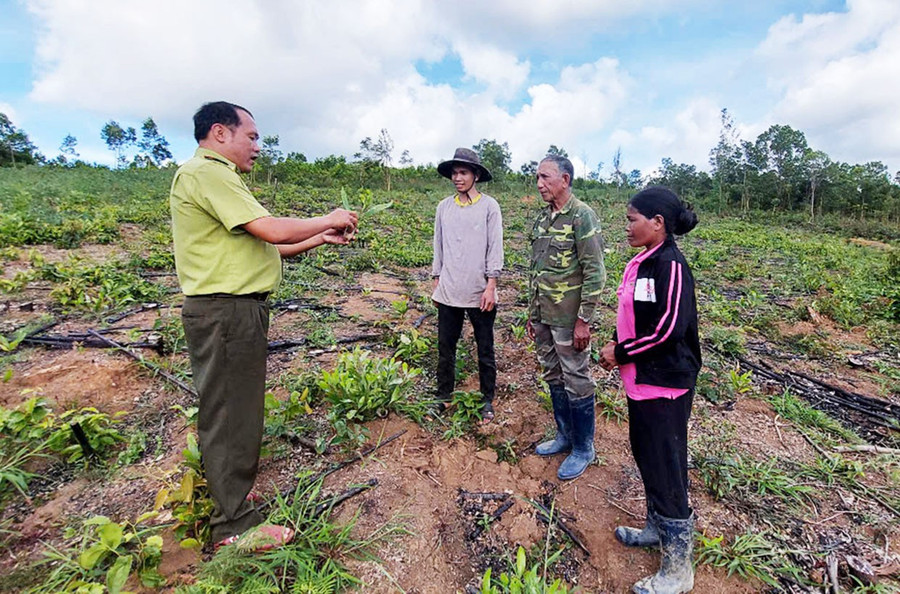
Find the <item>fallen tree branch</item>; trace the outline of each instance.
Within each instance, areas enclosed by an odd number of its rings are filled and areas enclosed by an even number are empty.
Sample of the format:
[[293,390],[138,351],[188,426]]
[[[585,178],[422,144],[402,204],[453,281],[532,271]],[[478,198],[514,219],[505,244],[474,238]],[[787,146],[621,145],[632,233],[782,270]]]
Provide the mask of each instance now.
[[459,496],[463,498],[468,498],[486,500],[493,500],[506,501],[511,495],[507,493],[485,492],[469,492],[459,487]]
[[378,486],[379,482],[376,478],[372,478],[362,485],[348,489],[348,490],[321,503],[317,504],[312,514],[312,517],[317,517],[326,511],[330,511],[347,500],[361,493]]
[[713,346],[705,343],[704,347],[723,357],[735,359],[744,370],[751,370],[756,375],[780,384],[802,398],[815,408],[826,412],[847,424],[851,423],[866,430],[868,435],[875,439],[885,439],[884,428],[894,431],[900,430],[900,406],[891,402],[847,391],[800,372],[791,370],[777,371],[764,361],[757,363],[743,357],[725,354]]
[[125,311],[105,319],[104,322],[107,324],[114,324],[132,315],[159,308],[161,304],[157,303],[147,303]]
[[[297,435],[290,431],[287,435],[288,440],[304,447],[314,452],[314,453],[319,454],[318,448],[315,440]],[[324,454],[329,454],[333,453],[333,448],[330,446],[326,446]]]
[[193,396],[197,396],[197,392],[181,380],[153,363],[134,353],[130,350],[122,345],[110,339],[103,336],[90,328],[87,332],[116,349],[124,353],[135,360],[141,365],[156,374],[160,375],[171,383]]
[[[306,484],[311,485],[344,468],[351,465],[384,446],[392,442],[405,434],[408,430],[403,430],[377,443],[366,448],[351,459],[344,462],[334,464],[329,468],[308,480]],[[298,489],[299,485],[291,488],[285,489],[280,492],[281,497],[288,501]],[[270,506],[275,499],[266,502],[257,508],[261,511]]]
[[[297,339],[288,339],[270,342],[268,345],[269,352],[279,351],[306,345],[308,342],[306,338],[299,338]],[[382,334],[370,334],[372,333],[349,336],[341,338],[335,340],[335,345],[344,344],[374,340],[378,340],[382,338]]]
[[503,504],[495,511],[487,517],[487,522],[483,523],[479,522],[474,528],[470,535],[471,539],[477,538],[484,531],[486,527],[492,525],[495,521],[499,520],[503,513],[504,513],[514,505],[515,501],[514,499],[510,499]]
[[862,452],[880,454],[900,454],[900,449],[886,447],[866,444],[868,445],[836,446],[832,449],[839,453],[847,453]]
[[542,504],[529,498],[524,498],[538,510],[537,517],[549,526],[555,525],[577,546],[588,556],[591,556],[590,552],[580,539],[565,523],[565,519],[560,517],[561,513],[559,510],[555,509],[552,511],[548,509]]
[[419,328],[426,319],[432,315],[434,315],[431,313],[427,313],[423,314],[414,321],[413,326],[415,328]]
[[272,309],[301,310],[303,309],[312,310],[335,311],[337,308],[333,306],[307,302],[299,299],[288,299],[286,300],[277,301],[268,306]]

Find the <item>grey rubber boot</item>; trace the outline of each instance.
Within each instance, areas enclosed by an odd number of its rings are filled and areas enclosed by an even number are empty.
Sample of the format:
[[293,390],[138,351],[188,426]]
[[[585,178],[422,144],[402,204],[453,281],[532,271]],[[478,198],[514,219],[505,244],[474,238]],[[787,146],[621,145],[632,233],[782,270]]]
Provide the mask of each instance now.
[[549,388],[555,421],[557,426],[557,434],[554,439],[540,444],[534,449],[539,456],[549,456],[569,451],[571,447],[570,431],[571,427],[571,412],[569,406],[569,399],[563,384],[552,384]]
[[645,528],[641,529],[624,526],[618,526],[615,530],[614,535],[619,542],[627,546],[634,547],[658,547],[660,543],[660,537],[657,524],[657,517],[648,502]]
[[687,519],[680,520],[657,516],[662,554],[660,569],[655,575],[643,578],[634,585],[633,590],[634,594],[683,594],[691,591],[694,583],[694,575],[692,563],[694,513]]
[[591,396],[574,400],[570,398],[569,405],[571,412],[572,427],[571,431],[572,451],[560,466],[557,475],[560,480],[571,480],[581,475],[595,458],[595,451],[593,443],[595,430],[595,415],[594,398],[592,394]]

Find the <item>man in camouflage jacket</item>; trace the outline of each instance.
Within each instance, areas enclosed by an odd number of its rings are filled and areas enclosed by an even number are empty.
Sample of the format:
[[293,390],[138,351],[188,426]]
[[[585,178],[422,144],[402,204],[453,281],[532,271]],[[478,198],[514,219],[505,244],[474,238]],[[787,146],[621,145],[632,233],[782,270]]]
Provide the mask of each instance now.
[[538,359],[550,391],[557,428],[556,439],[537,445],[536,452],[543,457],[570,451],[558,470],[558,478],[568,480],[581,475],[594,458],[594,383],[589,370],[591,334],[590,326],[606,277],[603,259],[603,244],[597,215],[591,208],[572,195],[573,166],[567,158],[553,155],[542,160],[537,171],[537,189],[548,206],[539,215],[531,231],[532,254],[530,278],[529,335],[535,340]]

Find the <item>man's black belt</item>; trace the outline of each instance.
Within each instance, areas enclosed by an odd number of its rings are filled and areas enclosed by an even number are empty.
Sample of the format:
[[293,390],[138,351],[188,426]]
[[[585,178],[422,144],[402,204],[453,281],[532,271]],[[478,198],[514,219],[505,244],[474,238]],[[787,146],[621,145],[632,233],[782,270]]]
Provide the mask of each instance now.
[[267,292],[263,293],[237,294],[220,293],[204,294],[191,296],[191,297],[202,298],[233,299],[251,299],[259,301],[267,301],[270,293]]

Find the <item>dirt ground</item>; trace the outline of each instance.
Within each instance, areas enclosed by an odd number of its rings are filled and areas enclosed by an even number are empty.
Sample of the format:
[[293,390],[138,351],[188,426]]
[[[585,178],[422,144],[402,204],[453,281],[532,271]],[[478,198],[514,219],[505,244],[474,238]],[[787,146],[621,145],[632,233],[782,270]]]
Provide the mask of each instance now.
[[[560,562],[567,578],[583,592],[629,592],[634,581],[657,570],[658,553],[622,547],[612,535],[619,524],[640,525],[644,508],[642,486],[629,449],[627,424],[598,416],[596,438],[598,460],[579,479],[561,484],[555,476],[561,457],[546,459],[533,455],[533,446],[552,432],[552,418],[538,397],[537,366],[526,340],[516,341],[510,329],[516,308],[513,288],[501,291],[501,313],[497,325],[498,386],[495,421],[460,439],[445,440],[406,419],[393,416],[367,425],[373,441],[406,432],[370,457],[328,477],[325,488],[333,493],[374,478],[378,486],[348,501],[335,514],[345,522],[359,510],[356,532],[363,537],[390,521],[400,521],[409,532],[380,547],[381,564],[349,560],[349,565],[365,582],[364,592],[453,593],[479,582],[486,567],[515,552],[515,546],[543,546],[548,530],[526,498],[546,502],[550,499],[591,554],[572,547]],[[142,370],[133,360],[115,351],[77,347],[66,350],[23,348],[15,357],[12,377],[0,386],[0,405],[10,408],[40,393],[60,411],[72,406],[92,406],[110,414],[125,410],[127,421],[153,425],[155,442],[143,459],[116,475],[52,466],[33,482],[29,501],[17,499],[0,512],[0,519],[12,522],[6,528],[21,534],[0,556],[0,573],[8,573],[39,559],[45,542],[61,544],[63,529],[77,519],[100,513],[116,519],[132,519],[151,508],[163,476],[177,469],[188,430],[183,416],[171,409],[173,405],[189,406],[192,398]],[[738,443],[761,458],[777,456],[810,461],[815,452],[805,438],[777,418],[770,405],[761,399],[741,398],[727,406],[715,406],[697,397],[691,432],[699,431],[701,423],[734,422]],[[414,309],[397,318],[389,303],[410,290],[397,277],[367,272],[354,281],[359,288],[337,291],[330,301],[343,317],[334,326],[335,337],[371,332],[371,323],[390,319],[394,329],[422,321],[421,332],[436,334],[436,320]],[[746,531],[746,513],[712,500],[692,471],[691,493],[699,530],[712,535],[735,535]],[[836,487],[826,504],[797,520],[798,533],[810,538],[809,524],[828,534],[867,532],[877,528],[860,526],[845,509],[848,495]],[[300,448],[285,459],[263,459],[256,491],[267,496],[291,484],[297,470],[323,463],[322,458]],[[180,549],[168,534],[161,569],[172,588],[191,579],[202,554]],[[48,311],[45,290],[36,290],[3,304],[0,320],[4,327],[15,327]],[[765,587],[702,565],[697,572],[695,592],[759,592]],[[270,356],[270,379],[284,370],[329,365],[334,353],[313,354],[301,348]],[[461,491],[510,494],[513,506],[476,538],[473,505],[491,513],[499,504],[461,496]],[[294,337],[302,312],[287,311],[274,317],[270,340]],[[178,314],[164,307],[122,320],[117,326],[150,327],[155,316]],[[98,323],[72,317],[53,329],[58,335],[85,330]],[[896,528],[884,536],[886,558],[898,554]],[[594,371],[599,382],[614,391],[618,381],[597,367]],[[477,390],[477,374],[472,374],[460,388]],[[427,295],[428,281],[420,280],[416,290]],[[409,271],[410,278],[425,278],[421,271]]]

